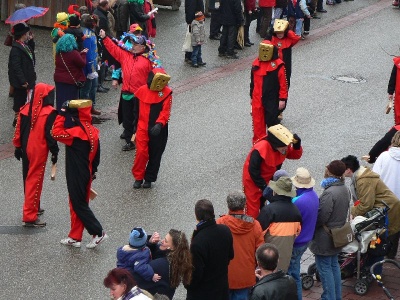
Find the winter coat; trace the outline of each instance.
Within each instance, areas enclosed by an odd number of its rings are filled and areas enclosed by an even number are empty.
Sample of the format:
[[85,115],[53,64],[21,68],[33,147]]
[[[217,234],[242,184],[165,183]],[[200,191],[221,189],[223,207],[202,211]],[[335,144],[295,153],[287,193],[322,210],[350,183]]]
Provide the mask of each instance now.
[[356,194],[357,198],[360,202],[358,205],[351,208],[351,213],[353,217],[361,215],[362,216],[375,207],[384,207],[382,200],[389,206],[390,210],[388,211],[389,225],[389,235],[396,233],[400,230],[400,201],[396,196],[385,184],[380,178],[379,175],[368,168],[361,167],[354,173]]
[[35,56],[34,52],[30,47],[29,49],[32,56],[30,56],[27,50],[19,42],[13,41],[11,50],[9,55],[8,70],[8,74],[10,85],[16,88],[25,88],[21,86],[28,82],[28,89],[32,89],[35,85],[36,80],[35,63]]
[[266,230],[265,237],[264,236],[265,242],[274,244],[279,249],[279,256],[278,269],[281,269],[286,272],[289,266],[294,242],[295,238],[300,234],[302,218],[300,212],[296,206],[291,201],[293,198],[281,195],[276,195],[271,198],[270,204],[263,207],[260,212],[258,219],[263,230]]
[[262,244],[264,243],[264,236],[259,222],[251,217],[244,214],[244,211],[230,211],[228,215],[225,215],[216,220],[217,224],[223,224],[229,227],[233,237],[233,245],[235,256],[233,260],[229,263],[228,272],[229,289],[239,289],[248,288],[252,286],[256,283],[256,279],[254,271],[256,267],[255,254],[256,249]]
[[220,0],[219,14],[220,14],[221,25],[230,26],[239,26],[243,24],[243,13],[241,4],[241,0]]
[[252,288],[250,293],[249,300],[297,300],[297,291],[296,284],[294,280],[291,276],[285,274],[283,271],[279,270],[280,271],[275,272],[264,277]]
[[205,43],[205,30],[204,21],[200,21],[194,20],[193,21],[191,25],[192,34],[192,38],[191,40],[192,46],[196,46],[201,45]]
[[97,27],[96,28],[96,34],[98,35],[101,29],[102,29],[105,31],[106,35],[110,35],[111,34],[109,25],[108,16],[109,12],[102,9],[100,8],[102,7],[98,7],[94,10],[93,14],[97,15],[99,18],[99,22]]
[[276,0],[259,0],[259,5],[257,5],[261,8],[268,7],[275,7],[276,5]]
[[195,18],[195,13],[199,11],[201,11],[204,15],[204,4],[203,0],[185,0],[185,19],[187,24],[191,24],[192,22]]
[[192,256],[192,260],[194,269],[192,275],[192,280],[190,285],[186,286],[187,292],[186,300],[203,300],[207,299],[220,300],[229,300],[228,267],[230,260],[234,258],[233,241],[232,234],[227,226],[220,224],[216,224],[215,220],[210,220],[199,224],[193,234],[190,249]]
[[350,201],[350,195],[348,189],[342,180],[337,182],[333,183],[324,190],[320,197],[320,199],[317,222],[314,237],[309,246],[309,248],[314,255],[329,256],[338,254],[341,250],[341,248],[335,248],[333,242],[331,235],[329,235],[323,226],[325,224],[328,229],[342,227],[346,221],[348,213]]
[[133,94],[137,91],[137,89],[147,83],[148,75],[152,68],[150,60],[142,55],[135,55],[121,48],[115,44],[113,42],[110,38],[106,37],[103,41],[104,45],[108,51],[121,65],[122,72],[124,76],[122,86],[122,92],[127,92]]
[[145,13],[144,10],[144,3],[140,4],[138,0],[134,0],[132,1],[128,1],[129,3],[129,8],[130,22],[131,24],[136,23],[143,29],[143,34],[147,36],[148,35],[147,30],[146,22],[150,19],[150,16]]
[[[129,21],[129,7],[127,1],[128,0],[117,0],[113,8],[114,10],[115,24],[115,28],[117,32],[126,32],[128,31]],[[119,38],[121,37],[116,37]]]
[[147,281],[151,281],[153,276],[155,272],[154,271],[149,264],[151,258],[151,254],[149,248],[145,247],[141,249],[132,248],[128,245],[118,248],[117,253],[117,268],[123,268],[129,270],[132,275],[137,274]]
[[301,230],[300,235],[295,238],[294,247],[300,247],[309,243],[312,239],[314,235],[316,222],[318,215],[319,201],[318,196],[313,188],[297,188],[297,197],[293,198],[292,201],[300,211],[302,218],[302,226]]
[[55,64],[54,81],[60,83],[64,83],[73,85],[77,82],[85,82],[86,78],[83,69],[86,64],[86,58],[87,52],[78,52],[77,50],[73,50],[69,52],[61,52],[56,55]]
[[400,181],[399,183],[400,175],[400,147],[392,147],[387,151],[382,153],[378,158],[375,163],[373,167],[373,171],[378,174],[379,174],[381,179],[391,191],[395,194],[397,198],[400,198]]

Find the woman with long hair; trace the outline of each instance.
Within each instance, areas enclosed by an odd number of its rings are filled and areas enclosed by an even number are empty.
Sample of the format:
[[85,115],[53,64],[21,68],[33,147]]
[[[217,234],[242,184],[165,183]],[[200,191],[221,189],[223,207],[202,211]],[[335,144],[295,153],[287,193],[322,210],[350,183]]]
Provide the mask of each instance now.
[[160,235],[156,232],[151,236],[147,244],[151,251],[153,259],[150,263],[155,272],[161,276],[161,280],[157,282],[147,282],[140,278],[136,278],[139,287],[148,291],[153,295],[157,293],[166,295],[171,299],[173,298],[175,291],[181,282],[185,285],[190,285],[192,273],[192,260],[188,241],[184,232],[172,228],[165,237],[164,239],[160,240]]

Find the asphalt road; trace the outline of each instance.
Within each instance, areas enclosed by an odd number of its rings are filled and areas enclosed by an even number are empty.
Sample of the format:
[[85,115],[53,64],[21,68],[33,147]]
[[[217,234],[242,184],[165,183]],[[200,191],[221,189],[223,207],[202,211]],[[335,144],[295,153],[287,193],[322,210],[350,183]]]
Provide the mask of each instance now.
[[[50,181],[50,168],[46,173],[42,199],[47,227],[40,229],[26,229],[21,226],[21,215],[23,199],[21,164],[13,158],[0,158],[0,299],[108,299],[108,291],[101,284],[108,271],[116,266],[116,248],[127,243],[131,228],[142,225],[148,233],[158,231],[164,236],[170,228],[183,229],[189,238],[195,225],[194,202],[205,197],[214,203],[216,215],[227,212],[225,198],[229,190],[240,189],[243,162],[251,146],[251,126],[249,96],[250,65],[257,52],[256,46],[240,51],[240,60],[231,61],[217,56],[218,41],[209,41],[203,48],[203,58],[208,67],[196,69],[184,64],[181,49],[185,32],[183,7],[176,12],[161,8],[157,17],[158,30],[155,42],[164,67],[172,77],[171,86],[176,88],[170,122],[170,136],[162,162],[159,179],[151,190],[133,190],[131,170],[134,152],[121,152],[123,142],[118,138],[123,129],[117,124],[115,111],[119,96],[119,90],[99,95],[98,106],[109,119],[97,127],[101,130],[102,153],[98,176],[93,186],[99,195],[91,206],[110,238],[94,250],[69,248],[58,242],[67,235],[69,228],[69,213],[63,161],[64,149],[62,145],[56,182]],[[302,138],[305,155],[298,161],[286,161],[283,166],[291,175],[300,166],[308,167],[318,184],[323,177],[324,165],[351,153],[360,157],[392,126],[393,116],[384,114],[386,102],[386,88],[393,62],[390,54],[399,54],[399,11],[390,7],[390,1],[356,0],[327,8],[328,14],[320,14],[322,19],[313,21],[309,38],[299,43],[293,51],[293,69],[288,106],[282,123]],[[0,145],[8,145],[13,137],[11,101],[8,96],[7,64],[9,48],[0,45],[2,75],[0,79]],[[50,30],[35,27],[38,81],[51,83],[54,70],[51,51]],[[365,79],[364,83],[353,84],[338,81],[331,78],[339,75]],[[180,286],[174,299],[185,300],[185,290]],[[0,28],[0,41],[4,40],[8,27],[2,24]],[[254,23],[251,29],[252,42],[259,42]],[[85,231],[83,245],[91,239]],[[315,188],[321,192],[319,185]]]

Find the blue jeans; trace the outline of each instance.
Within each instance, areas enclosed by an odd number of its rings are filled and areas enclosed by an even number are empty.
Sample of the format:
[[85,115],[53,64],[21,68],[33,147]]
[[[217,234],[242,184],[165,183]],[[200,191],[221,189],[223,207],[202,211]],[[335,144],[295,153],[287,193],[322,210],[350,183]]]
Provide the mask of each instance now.
[[201,45],[196,45],[198,46],[193,46],[193,50],[192,52],[191,59],[192,65],[199,64],[197,63],[202,63],[202,56]]
[[293,247],[291,260],[290,263],[288,270],[288,274],[292,276],[295,280],[296,281],[297,289],[298,300],[302,300],[302,283],[300,275],[300,261],[302,256],[307,249],[308,245],[308,242],[306,245],[298,247]]
[[295,32],[296,35],[301,36],[302,33],[303,19],[296,19]]
[[250,292],[250,288],[246,288],[242,289],[230,289],[229,292],[229,300],[248,300],[249,292]]
[[98,83],[98,78],[93,78],[95,79],[86,79],[84,86],[80,89],[80,99],[88,99],[92,100],[94,106],[96,102],[96,94]]
[[338,255],[329,256],[325,256],[315,255],[317,269],[319,273],[323,288],[323,292],[321,296],[321,300],[342,300],[342,293],[341,278],[340,267],[338,261]]

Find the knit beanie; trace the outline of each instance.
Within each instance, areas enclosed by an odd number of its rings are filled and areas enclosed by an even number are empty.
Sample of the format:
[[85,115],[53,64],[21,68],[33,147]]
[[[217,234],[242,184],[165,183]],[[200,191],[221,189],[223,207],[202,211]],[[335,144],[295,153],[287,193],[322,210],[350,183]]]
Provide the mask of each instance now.
[[284,176],[285,177],[289,177],[289,175],[287,171],[282,169],[281,170],[277,170],[274,174],[272,179],[273,181],[277,181],[279,178]]
[[340,160],[335,160],[331,162],[326,166],[326,167],[331,174],[338,177],[342,177],[344,173],[346,170],[346,165]]
[[70,26],[75,26],[73,27],[80,25],[80,20],[78,16],[74,14],[70,14],[72,15],[69,15],[69,20]]
[[129,245],[134,248],[141,248],[146,244],[147,240],[147,235],[145,231],[140,227],[135,227],[131,232],[129,240]]

